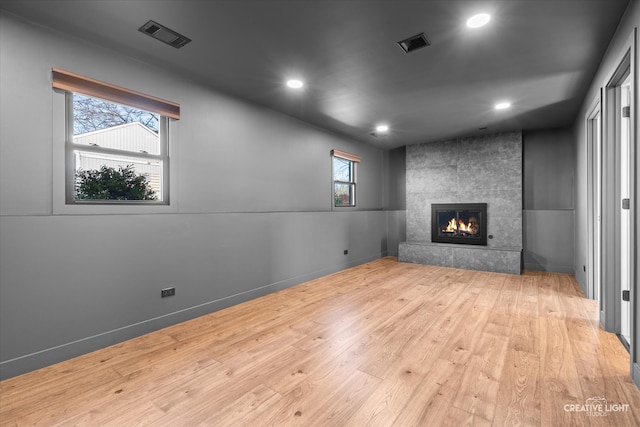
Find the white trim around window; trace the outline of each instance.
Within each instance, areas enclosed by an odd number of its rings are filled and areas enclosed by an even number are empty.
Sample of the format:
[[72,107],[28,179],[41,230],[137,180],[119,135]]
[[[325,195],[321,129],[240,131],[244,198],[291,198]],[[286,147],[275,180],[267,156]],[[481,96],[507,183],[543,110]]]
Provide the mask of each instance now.
[[355,208],[356,204],[357,170],[357,166],[360,162],[360,157],[346,152],[335,149],[331,150],[332,172],[332,209]]
[[128,203],[124,204],[114,203],[105,204],[101,203],[68,203],[68,186],[69,174],[67,166],[69,153],[68,140],[68,108],[67,91],[54,88],[52,92],[52,136],[52,214],[76,214],[80,215],[93,214],[137,214],[174,213],[178,212],[177,201],[177,155],[176,142],[178,138],[179,120],[167,120],[166,129],[168,140],[165,156],[168,153],[168,159],[163,172],[171,177],[168,183],[167,199],[166,203]]

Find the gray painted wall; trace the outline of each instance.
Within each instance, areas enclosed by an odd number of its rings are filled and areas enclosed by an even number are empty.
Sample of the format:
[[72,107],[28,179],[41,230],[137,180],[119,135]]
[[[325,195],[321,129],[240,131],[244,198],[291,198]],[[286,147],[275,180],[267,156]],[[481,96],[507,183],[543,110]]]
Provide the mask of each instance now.
[[[586,119],[589,107],[596,98],[600,99],[600,92],[607,84],[609,79],[615,71],[624,52],[626,43],[633,34],[633,30],[640,25],[640,2],[636,0],[630,2],[629,7],[619,25],[617,32],[612,40],[597,72],[592,81],[589,89],[573,127],[575,136],[574,141],[576,179],[575,198],[576,215],[575,220],[576,239],[575,244],[575,258],[574,262],[577,279],[583,288],[586,289],[587,278],[581,267],[587,263],[587,154]],[[637,108],[635,112],[636,124],[640,116]],[[637,74],[636,81],[640,78]],[[638,67],[635,72],[638,74]]]
[[[587,220],[587,151],[586,118],[593,101],[600,98],[601,91],[607,84],[620,62],[626,50],[626,46],[630,38],[634,37],[634,32],[640,25],[640,2],[636,0],[631,0],[627,9],[593,79],[574,124],[575,137],[574,141],[576,177],[575,200],[575,236],[574,261],[575,275],[586,295],[587,277],[581,266],[588,265],[587,230],[588,225]],[[640,253],[637,249],[640,238],[640,211],[637,199],[637,176],[636,178],[636,198],[631,197],[632,219],[635,225],[635,232],[632,236],[631,246],[636,248],[633,261],[636,276],[631,278],[632,314],[631,345],[632,367],[631,372],[636,385],[640,385],[640,366],[638,362],[638,344],[640,340],[640,316],[638,316],[638,266],[640,266]],[[611,300],[619,298],[612,293],[613,285],[610,280],[605,280],[603,292],[605,299]],[[632,109],[633,118],[636,124],[640,122],[640,115],[637,107]],[[640,150],[635,149],[635,164],[640,166]],[[635,74],[636,85],[640,80],[640,69],[636,63]],[[603,194],[606,200],[614,199],[612,194]],[[615,249],[611,247],[606,247],[602,250],[610,253]],[[612,303],[605,302],[606,306],[612,307]],[[607,317],[611,317],[611,313],[606,313]],[[611,224],[604,224],[605,228]]]
[[574,186],[575,177],[573,161],[574,157],[573,136],[573,128],[567,128],[540,130],[529,130],[523,132],[524,155],[523,160],[524,169],[523,173],[524,185],[524,210],[573,210]]
[[573,206],[575,175],[574,168],[573,133],[571,128],[528,131],[523,132],[524,160],[523,180],[524,216],[524,269],[567,273],[574,274],[573,260],[574,232],[573,226],[574,214]]
[[[2,91],[0,110],[0,377],[6,378],[276,290],[385,255],[389,242],[398,242],[402,233],[400,204],[394,201],[392,213],[383,210],[384,167],[382,151],[307,125],[289,117],[225,96],[217,91],[107,49],[24,23],[4,14],[0,16],[0,73]],[[61,142],[56,135],[57,99],[51,88],[51,67],[56,67],[181,103],[182,119],[174,124],[172,209],[140,214],[88,214],[81,211],[58,214],[54,179]],[[357,210],[331,211],[331,148],[359,154]],[[160,300],[160,288],[176,286],[177,296]]]
[[383,159],[385,174],[383,197],[384,208],[388,210],[387,215],[387,237],[388,235],[387,247],[388,255],[393,256],[398,256],[398,250],[400,242],[406,241],[406,147],[403,146],[392,150],[386,151],[383,155]]
[[406,210],[406,147],[405,146],[384,152],[383,157],[385,170],[384,191],[384,205],[385,209],[396,210]]

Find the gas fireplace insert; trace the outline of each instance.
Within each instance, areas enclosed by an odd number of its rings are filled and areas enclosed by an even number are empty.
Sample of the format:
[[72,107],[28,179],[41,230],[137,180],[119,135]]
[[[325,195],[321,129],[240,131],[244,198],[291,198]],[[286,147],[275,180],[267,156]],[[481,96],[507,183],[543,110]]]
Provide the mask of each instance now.
[[480,245],[487,245],[487,203],[474,203],[470,204],[431,204],[432,242]]

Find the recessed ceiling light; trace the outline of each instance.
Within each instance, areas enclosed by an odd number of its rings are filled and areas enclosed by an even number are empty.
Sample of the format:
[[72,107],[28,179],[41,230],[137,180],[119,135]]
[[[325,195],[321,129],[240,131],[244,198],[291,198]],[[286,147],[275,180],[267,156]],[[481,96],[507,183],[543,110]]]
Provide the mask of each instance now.
[[289,88],[298,89],[303,87],[305,85],[304,84],[301,80],[297,79],[291,79],[286,82],[286,83]]
[[511,103],[507,102],[500,102],[495,105],[495,109],[498,110],[502,110],[507,109],[511,107]]
[[470,28],[477,28],[481,27],[485,25],[490,21],[491,17],[489,14],[485,13],[480,13],[482,14],[477,14],[471,17],[466,21],[466,25]]
[[377,126],[376,127],[376,132],[378,132],[383,133],[388,131],[389,129],[388,125],[382,124]]

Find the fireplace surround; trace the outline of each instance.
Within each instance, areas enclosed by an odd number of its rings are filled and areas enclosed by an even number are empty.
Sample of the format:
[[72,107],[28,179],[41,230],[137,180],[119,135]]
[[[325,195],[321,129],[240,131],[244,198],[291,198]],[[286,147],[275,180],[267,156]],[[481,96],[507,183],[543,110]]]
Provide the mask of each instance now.
[[[522,269],[523,224],[522,213],[522,132],[516,131],[488,135],[474,136],[410,145],[406,147],[406,195],[407,199],[406,224],[407,241],[399,243],[399,261],[404,262],[514,274],[520,274]],[[454,203],[486,203],[486,244],[461,244],[437,241],[437,233],[432,233],[432,204]],[[470,218],[463,218],[467,229]]]
[[431,242],[477,245],[487,246],[487,203],[468,203],[466,204],[456,203],[450,204],[431,204]]

